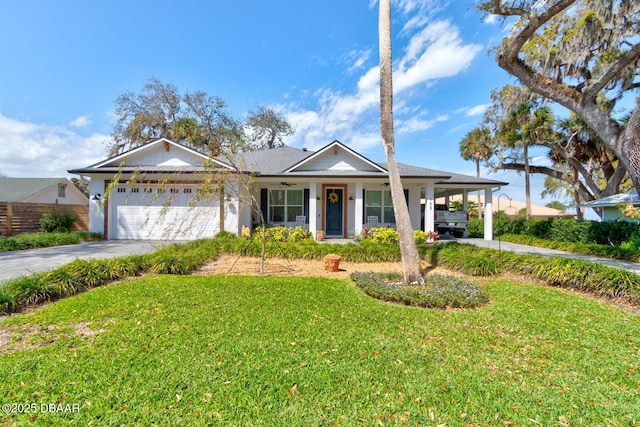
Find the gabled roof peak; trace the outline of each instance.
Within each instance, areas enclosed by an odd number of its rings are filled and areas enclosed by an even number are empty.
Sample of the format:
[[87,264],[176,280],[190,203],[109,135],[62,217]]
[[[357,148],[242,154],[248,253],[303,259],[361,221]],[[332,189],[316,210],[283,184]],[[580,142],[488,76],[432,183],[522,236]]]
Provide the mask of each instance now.
[[374,170],[383,173],[389,173],[386,169],[353,150],[339,141],[334,139],[334,141],[286,169],[283,173],[289,173],[298,170],[305,165],[309,165],[315,160],[334,149],[334,154],[338,155],[338,150],[342,150],[344,151],[354,158],[366,164]]

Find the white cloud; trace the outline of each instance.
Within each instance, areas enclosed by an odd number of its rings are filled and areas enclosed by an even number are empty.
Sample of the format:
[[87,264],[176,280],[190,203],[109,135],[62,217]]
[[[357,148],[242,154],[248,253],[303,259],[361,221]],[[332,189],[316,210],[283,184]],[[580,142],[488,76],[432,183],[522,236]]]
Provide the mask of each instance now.
[[496,24],[499,20],[499,15],[493,14],[487,14],[484,19],[483,22],[490,25]]
[[484,113],[490,106],[490,104],[480,104],[473,107],[466,107],[456,110],[456,113],[463,113],[467,116],[476,116],[484,114]]
[[438,21],[429,25],[412,38],[395,72],[394,83],[394,89],[398,93],[431,80],[454,76],[468,68],[475,57],[483,48],[478,44],[464,44],[458,29],[448,21]]
[[396,123],[396,129],[398,133],[410,133],[422,131],[431,128],[435,123],[447,121],[448,119],[447,115],[443,115],[430,120],[423,119],[418,116],[411,117],[407,120],[398,120]]
[[[435,21],[417,32],[411,38],[407,47],[397,62],[394,71],[395,112],[398,132],[405,133],[419,132],[431,127],[437,122],[448,120],[447,116],[428,117],[423,107],[415,107],[411,101],[412,89],[419,87],[426,87],[438,79],[455,76],[466,69],[483,47],[477,44],[465,44],[458,29],[448,21]],[[289,106],[289,111],[286,115],[288,120],[296,126],[296,133],[286,141],[290,145],[317,149],[329,143],[334,139],[338,139],[354,148],[365,152],[380,143],[378,110],[379,102],[379,66],[375,65],[361,74],[352,93],[344,93],[326,88],[316,91],[317,107],[314,111],[308,111],[293,105]],[[360,66],[368,59],[369,51],[362,51],[351,56],[359,57],[346,72],[354,71],[356,65]],[[412,0],[403,0],[402,5],[404,12],[424,7],[424,2]]]
[[78,128],[85,128],[91,124],[92,123],[88,116],[80,116],[69,123],[69,127],[70,126]]
[[87,137],[81,136],[65,127],[45,125],[19,121],[0,115],[0,132],[3,148],[0,152],[0,172],[10,177],[50,177],[69,176],[66,170],[88,166],[106,157],[105,142],[109,141],[110,137],[106,135],[95,134]]
[[348,73],[351,73],[359,69],[363,68],[368,60],[370,59],[372,51],[370,50],[363,51],[354,51],[348,54],[348,56],[352,64],[347,70]]

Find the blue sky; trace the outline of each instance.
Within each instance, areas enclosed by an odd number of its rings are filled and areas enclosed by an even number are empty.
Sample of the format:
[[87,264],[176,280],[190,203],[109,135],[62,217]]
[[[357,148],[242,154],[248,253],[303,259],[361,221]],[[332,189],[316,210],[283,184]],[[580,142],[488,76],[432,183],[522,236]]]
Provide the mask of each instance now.
[[[139,92],[151,76],[178,87],[181,92],[200,90],[228,101],[230,111],[240,120],[259,103],[281,111],[297,129],[296,134],[285,142],[289,145],[317,149],[336,139],[376,161],[385,161],[379,135],[378,72],[378,4],[372,0],[279,1],[112,0],[100,3],[75,0],[17,2],[4,0],[0,17],[0,56],[3,66],[0,75],[0,173],[12,177],[68,176],[67,169],[84,167],[106,157],[106,146],[115,121],[114,102],[118,95],[128,91]],[[506,29],[493,19],[483,19],[469,1],[396,0],[392,2],[395,108],[396,152],[398,161],[425,167],[475,175],[475,165],[460,158],[458,146],[465,134],[478,124],[490,99],[491,90],[514,81],[496,64],[489,50],[499,42]],[[482,176],[511,182],[499,192],[524,201],[524,178],[514,173],[490,173],[484,170]],[[543,178],[535,178],[533,203],[544,204],[552,200],[539,198]]]

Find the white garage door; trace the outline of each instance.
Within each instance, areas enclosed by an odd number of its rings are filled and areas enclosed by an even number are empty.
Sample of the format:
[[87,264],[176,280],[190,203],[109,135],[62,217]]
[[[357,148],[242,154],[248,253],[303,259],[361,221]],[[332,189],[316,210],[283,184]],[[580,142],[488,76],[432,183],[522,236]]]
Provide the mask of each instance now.
[[219,232],[219,201],[217,197],[199,203],[193,207],[196,190],[194,186],[169,186],[159,191],[157,186],[128,186],[124,185],[115,189],[110,196],[110,239],[160,240],[192,240],[201,238],[212,237]]

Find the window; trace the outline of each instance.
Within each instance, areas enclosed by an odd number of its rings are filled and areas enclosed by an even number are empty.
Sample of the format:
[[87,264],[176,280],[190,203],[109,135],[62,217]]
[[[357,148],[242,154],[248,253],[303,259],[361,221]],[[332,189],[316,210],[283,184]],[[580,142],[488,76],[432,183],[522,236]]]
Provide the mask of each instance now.
[[126,188],[120,187],[117,188],[117,193],[124,193],[126,192]]
[[296,216],[303,215],[303,209],[304,199],[303,190],[291,190],[278,189],[269,191],[269,222],[295,222]]
[[376,216],[379,223],[385,223],[390,224],[395,223],[395,218],[391,194],[390,190],[366,190],[365,195],[365,217]]

